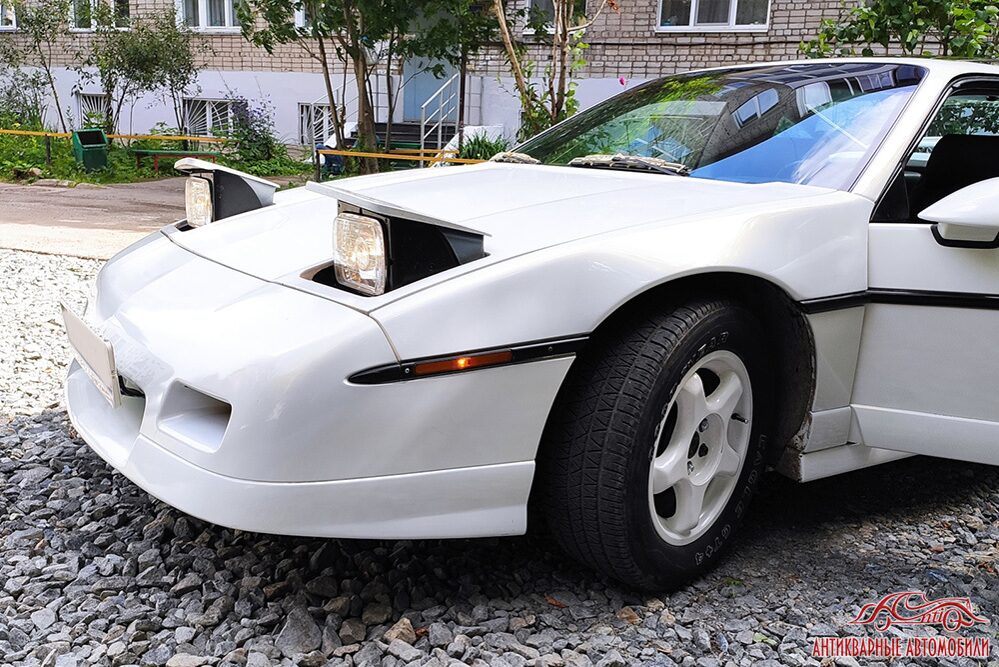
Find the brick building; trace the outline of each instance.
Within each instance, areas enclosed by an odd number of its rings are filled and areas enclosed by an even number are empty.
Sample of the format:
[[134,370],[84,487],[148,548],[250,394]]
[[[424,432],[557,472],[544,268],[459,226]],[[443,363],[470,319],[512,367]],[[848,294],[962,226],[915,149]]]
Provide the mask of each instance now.
[[[813,36],[821,20],[840,15],[841,0],[618,0],[619,11],[605,9],[586,33],[588,63],[578,75],[577,96],[583,108],[646,79],[689,69],[795,57],[800,42]],[[280,45],[271,55],[242,39],[231,0],[73,0],[72,32],[55,65],[62,104],[78,125],[88,110],[100,109],[102,92],[70,70],[75,54],[89,37],[93,2],[110,2],[120,13],[134,16],[175,3],[179,15],[209,48],[196,90],[187,101],[187,132],[206,133],[225,126],[228,110],[226,99],[234,94],[251,99],[266,98],[272,107],[277,131],[287,143],[307,142],[328,132],[324,89],[319,64],[296,45]],[[511,136],[518,125],[518,107],[505,59],[500,48],[489,48],[470,65],[466,119],[469,124],[499,125]],[[420,108],[447,79],[438,80],[415,63],[405,63],[393,75],[396,81],[405,81],[393,117],[396,122],[419,120]],[[145,132],[158,122],[175,125],[170,106],[150,96],[138,100],[122,117],[122,131]],[[0,39],[17,39],[16,18],[6,0],[0,0]],[[387,119],[384,72],[374,82],[378,120]],[[340,89],[346,69],[342,62],[332,62],[335,88]],[[344,88],[349,117],[352,108],[351,81]],[[542,6],[551,0],[515,0]]]

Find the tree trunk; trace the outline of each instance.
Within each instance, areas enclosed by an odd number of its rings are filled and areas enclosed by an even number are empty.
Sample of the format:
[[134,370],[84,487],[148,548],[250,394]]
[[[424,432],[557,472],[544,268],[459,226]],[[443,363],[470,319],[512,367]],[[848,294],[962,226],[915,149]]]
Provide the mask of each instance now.
[[511,65],[511,69],[513,73],[518,91],[524,105],[530,98],[530,93],[522,71],[518,56],[514,47],[509,27],[506,18],[502,0],[493,0],[493,5],[502,39],[506,53]]
[[558,59],[558,80],[552,110],[552,123],[556,123],[564,110],[568,78],[569,56],[569,25],[572,15],[572,0],[556,0],[557,4],[563,7],[559,15],[559,22],[556,27],[559,48]]
[[52,72],[49,64],[49,60],[41,49],[37,50],[42,67],[46,74],[57,112],[63,132],[69,131],[66,123]]
[[318,50],[321,62],[322,71],[329,105],[331,121],[336,139],[336,149],[343,150],[345,144],[342,124],[341,124],[331,80],[330,72],[325,45],[325,39],[321,36],[317,36]]
[[[359,146],[364,150],[372,150],[376,145],[376,138],[374,116],[368,90],[367,66],[364,60],[364,53],[363,48],[359,44],[353,59],[355,79],[358,95],[357,101],[358,105],[358,137],[355,146]],[[377,161],[373,158],[361,158],[360,162],[362,174],[377,173],[378,169]]]

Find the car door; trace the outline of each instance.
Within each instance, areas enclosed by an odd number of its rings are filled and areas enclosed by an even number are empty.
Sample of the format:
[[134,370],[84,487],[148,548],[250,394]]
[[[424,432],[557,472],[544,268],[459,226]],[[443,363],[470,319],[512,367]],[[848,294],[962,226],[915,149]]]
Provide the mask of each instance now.
[[[999,80],[979,77],[956,84],[941,103],[905,165],[901,167],[879,203],[870,226],[869,255],[869,284],[853,398],[855,438],[869,446],[999,465],[999,238],[971,241],[942,238],[941,227],[919,216],[928,206],[973,183],[999,177]],[[999,187],[999,179],[980,187]]]

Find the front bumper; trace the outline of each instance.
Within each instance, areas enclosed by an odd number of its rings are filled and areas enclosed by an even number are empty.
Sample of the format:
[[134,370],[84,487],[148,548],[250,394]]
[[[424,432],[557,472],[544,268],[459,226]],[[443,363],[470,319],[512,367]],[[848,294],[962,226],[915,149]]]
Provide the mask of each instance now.
[[561,359],[377,386],[354,385],[346,380],[354,371],[396,360],[383,332],[370,318],[347,307],[233,271],[184,251],[165,240],[149,243],[105,266],[91,323],[114,345],[118,371],[145,396],[123,398],[122,407],[112,409],[76,362],[71,367],[65,392],[70,417],[78,432],[100,456],[150,494],[194,516],[232,528],[280,534],[385,539],[463,537],[518,534],[526,530],[526,506],[534,471],[534,459],[547,414],[572,359]]
[[189,463],[138,433],[143,411],[142,399],[125,397],[121,408],[112,408],[75,361],[69,372],[66,391],[71,421],[85,441],[107,462],[148,493],[190,515],[230,528],[276,534],[350,538],[403,539],[469,537],[522,534],[526,528],[526,503],[534,472],[533,461],[354,479],[313,482],[263,482],[227,477]]

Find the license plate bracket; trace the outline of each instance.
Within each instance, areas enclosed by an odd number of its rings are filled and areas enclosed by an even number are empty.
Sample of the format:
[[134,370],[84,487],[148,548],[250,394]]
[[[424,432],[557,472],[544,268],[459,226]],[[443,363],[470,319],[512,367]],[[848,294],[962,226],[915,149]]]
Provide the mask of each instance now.
[[60,303],[61,312],[68,338],[76,359],[98,390],[113,407],[119,407],[121,403],[121,385],[116,368],[113,346],[95,331],[64,303]]

